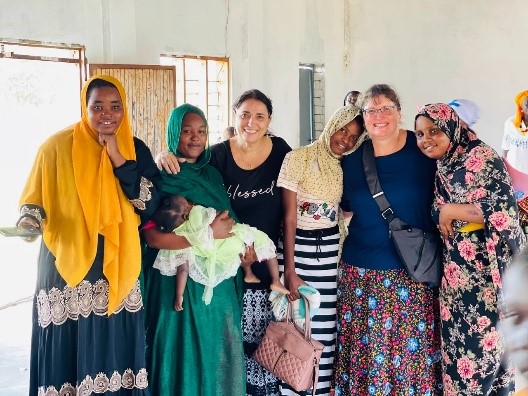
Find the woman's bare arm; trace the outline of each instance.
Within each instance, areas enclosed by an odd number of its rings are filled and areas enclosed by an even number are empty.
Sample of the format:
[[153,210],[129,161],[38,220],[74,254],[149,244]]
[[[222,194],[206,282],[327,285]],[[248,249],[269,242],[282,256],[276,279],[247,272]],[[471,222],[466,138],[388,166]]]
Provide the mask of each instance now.
[[484,218],[480,209],[476,206],[472,204],[463,204],[450,203],[440,206],[439,225],[440,231],[444,237],[454,236],[454,232],[452,224],[454,220],[459,220],[474,223],[484,224]]
[[283,233],[284,255],[284,275],[285,285],[290,292],[288,297],[291,301],[301,298],[297,288],[306,283],[296,274],[294,257],[297,213],[297,203],[296,201],[297,193],[288,189],[283,187],[282,192],[284,215],[284,228]]

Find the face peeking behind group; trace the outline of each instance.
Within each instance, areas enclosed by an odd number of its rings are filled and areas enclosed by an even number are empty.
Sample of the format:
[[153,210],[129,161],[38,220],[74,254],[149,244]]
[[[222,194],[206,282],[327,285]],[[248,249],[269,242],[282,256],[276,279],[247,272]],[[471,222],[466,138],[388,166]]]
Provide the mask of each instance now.
[[356,119],[354,119],[341,128],[334,132],[330,138],[330,148],[333,153],[339,156],[341,156],[345,153],[353,149],[360,137],[363,132],[363,128]]
[[124,109],[119,92],[115,87],[104,86],[94,88],[89,92],[87,100],[87,115],[90,126],[100,135],[107,135],[114,134],[122,122],[124,115]]
[[207,142],[207,128],[203,119],[197,113],[187,113],[182,120],[181,132],[178,146],[178,150],[188,163],[195,163],[204,150]]
[[429,158],[439,160],[447,151],[450,144],[450,140],[446,133],[443,132],[430,118],[423,116],[419,116],[415,122],[415,133],[417,140],[417,144],[420,150]]

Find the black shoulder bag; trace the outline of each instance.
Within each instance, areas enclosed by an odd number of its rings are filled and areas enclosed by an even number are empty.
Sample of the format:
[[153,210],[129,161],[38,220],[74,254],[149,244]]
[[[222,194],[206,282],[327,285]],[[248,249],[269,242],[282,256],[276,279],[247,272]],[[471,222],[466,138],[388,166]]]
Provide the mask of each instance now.
[[390,235],[400,258],[404,264],[407,271],[414,280],[421,283],[426,283],[432,286],[439,286],[443,270],[442,259],[442,246],[438,234],[427,232],[415,227],[410,226],[394,215],[394,212],[385,196],[378,179],[372,142],[368,140],[363,143],[364,148],[363,155],[363,164],[367,182],[370,191],[380,210],[382,217],[388,222]]

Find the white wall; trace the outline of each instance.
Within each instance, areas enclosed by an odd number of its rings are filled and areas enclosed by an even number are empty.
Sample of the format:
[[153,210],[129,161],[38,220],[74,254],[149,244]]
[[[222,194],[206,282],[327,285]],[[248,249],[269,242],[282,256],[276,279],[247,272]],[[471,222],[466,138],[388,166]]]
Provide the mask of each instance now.
[[88,60],[93,63],[123,63],[158,64],[160,52],[230,57],[232,69],[232,98],[249,88],[259,88],[271,97],[275,108],[272,127],[292,145],[298,145],[298,66],[299,62],[324,64],[326,75],[326,113],[327,117],[340,105],[346,92],[352,89],[364,90],[373,83],[388,82],[396,88],[402,99],[405,127],[412,128],[416,108],[421,104],[461,97],[474,100],[481,106],[483,114],[475,129],[484,140],[499,149],[504,120],[514,112],[513,96],[528,87],[526,67],[528,55],[523,52],[528,26],[524,21],[528,7],[525,0],[502,2],[491,0],[402,0],[398,1],[376,0],[195,0],[191,2],[167,0],[0,0],[0,37],[82,44],[86,46]]
[[412,128],[416,109],[418,105],[439,101],[448,101],[454,98],[467,98],[475,101],[480,105],[482,112],[481,120],[473,127],[483,140],[500,150],[504,120],[515,112],[513,99],[518,92],[528,89],[528,55],[525,50],[525,39],[528,33],[528,25],[525,20],[528,12],[528,3],[524,0],[495,1],[489,0],[409,0],[389,2],[383,0],[353,1],[351,26],[354,43],[351,56],[351,72],[345,76],[346,85],[361,90],[376,82],[389,82],[396,88],[402,99],[405,126]]

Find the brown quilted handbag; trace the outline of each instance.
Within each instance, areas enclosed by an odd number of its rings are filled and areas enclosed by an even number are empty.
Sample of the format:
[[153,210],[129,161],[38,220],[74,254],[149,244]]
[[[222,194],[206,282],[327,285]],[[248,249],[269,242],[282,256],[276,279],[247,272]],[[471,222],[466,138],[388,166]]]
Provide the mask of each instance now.
[[311,339],[311,326],[309,314],[309,302],[303,295],[305,306],[305,331],[301,329],[293,323],[293,305],[289,302],[285,320],[270,323],[260,344],[254,354],[255,360],[277,377],[289,385],[296,391],[302,391],[312,388],[315,396],[319,372],[319,363],[324,346],[319,341]]

